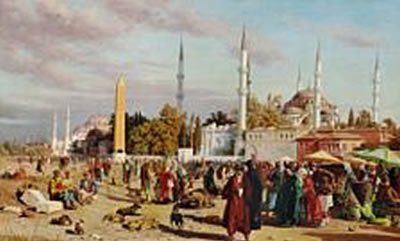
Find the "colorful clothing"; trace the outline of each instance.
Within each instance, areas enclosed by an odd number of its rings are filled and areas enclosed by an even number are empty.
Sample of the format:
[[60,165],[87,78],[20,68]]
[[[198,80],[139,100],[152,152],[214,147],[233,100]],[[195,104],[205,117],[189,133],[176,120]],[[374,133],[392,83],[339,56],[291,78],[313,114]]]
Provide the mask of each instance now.
[[314,183],[311,176],[309,176],[304,179],[303,185],[304,187],[303,191],[304,193],[305,208],[307,217],[307,224],[313,224],[317,222],[321,221],[322,217],[321,207],[321,203],[315,190]]
[[232,236],[238,231],[246,235],[251,232],[250,221],[250,209],[248,205],[245,201],[245,198],[243,194],[243,186],[238,177],[234,175],[228,182],[224,188],[223,193],[223,198],[227,199],[223,219],[223,224],[227,229],[229,235]]
[[277,204],[277,223],[283,225],[298,225],[300,222],[300,210],[301,212],[300,199],[303,194],[303,184],[301,179],[297,175],[293,174],[292,176],[287,177],[281,189],[279,194],[279,198]]
[[252,230],[260,229],[262,224],[261,213],[262,194],[263,190],[263,186],[261,180],[257,171],[254,167],[250,166],[244,178],[244,182],[245,186],[244,192],[246,203],[250,209],[250,222]]

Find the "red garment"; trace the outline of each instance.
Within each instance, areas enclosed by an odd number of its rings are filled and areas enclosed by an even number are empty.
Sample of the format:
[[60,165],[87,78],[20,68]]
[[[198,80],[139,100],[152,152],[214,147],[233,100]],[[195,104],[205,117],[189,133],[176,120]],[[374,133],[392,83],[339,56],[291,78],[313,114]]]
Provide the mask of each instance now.
[[159,177],[160,179],[160,202],[165,202],[169,200],[171,201],[170,198],[170,189],[171,187],[167,184],[170,182],[174,182],[174,180],[173,176],[171,172],[163,171],[165,172],[161,172]]
[[247,235],[251,232],[250,225],[250,211],[248,206],[246,205],[244,193],[242,193],[242,196],[239,196],[239,190],[241,186],[238,177],[234,176],[229,181],[224,188],[223,195],[227,200],[224,212],[223,223],[226,228],[229,235],[232,236],[238,231],[246,235]]
[[315,190],[314,183],[314,182],[311,176],[307,176],[309,177],[306,177],[303,183],[303,187],[304,195],[306,203],[307,223],[310,224],[314,223],[317,221],[321,221],[322,219],[322,215],[321,204],[317,194]]

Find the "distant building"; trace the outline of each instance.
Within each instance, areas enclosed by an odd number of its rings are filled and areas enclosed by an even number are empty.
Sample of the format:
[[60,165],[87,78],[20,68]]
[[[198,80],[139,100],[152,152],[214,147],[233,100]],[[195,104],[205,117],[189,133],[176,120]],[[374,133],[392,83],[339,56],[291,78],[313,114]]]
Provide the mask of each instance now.
[[106,155],[110,153],[113,149],[113,143],[110,138],[107,138],[107,133],[102,131],[98,129],[92,129],[88,134],[86,139],[83,141],[79,142],[79,147],[77,148],[81,149],[82,153],[82,154],[87,155],[95,156],[96,155]]
[[202,127],[201,134],[202,132],[201,139],[201,152],[200,150],[201,155],[206,156],[232,155],[234,151],[234,145],[236,138],[236,128],[234,125],[230,125],[218,126],[214,123],[207,126]]
[[89,117],[87,121],[83,124],[75,128],[72,133],[72,142],[81,141],[87,140],[86,139],[88,134],[91,130],[96,129],[97,129],[103,132],[103,133],[107,133],[111,131],[110,119],[109,116],[101,115],[94,115]]
[[352,128],[341,130],[339,131],[344,132],[346,132],[351,134],[355,134],[360,136],[363,138],[364,142],[363,146],[367,148],[373,148],[378,146],[389,142],[392,137],[393,136],[388,133],[388,131],[382,128],[375,127],[377,128],[371,127],[373,128],[356,128],[352,129]]
[[245,152],[248,158],[251,154],[255,153],[260,160],[269,161],[274,161],[286,156],[296,159],[296,140],[303,132],[300,128],[288,127],[283,127],[281,128],[258,128],[250,130],[246,133],[246,147]]
[[[284,118],[289,121],[292,125],[296,127],[303,126],[307,126],[311,127],[313,123],[313,113],[314,99],[315,91],[309,88],[302,90],[298,91],[289,101],[284,104],[282,112]],[[339,122],[339,118],[338,111],[337,107],[329,102],[324,96],[321,96],[321,105],[320,109],[321,123],[322,126],[335,126]]]
[[355,149],[361,147],[361,145],[365,143],[365,139],[361,136],[356,134],[349,133],[345,131],[329,130],[320,130],[315,133],[311,133],[300,137],[296,139],[297,145],[297,160],[301,162],[304,161],[304,157],[310,154],[314,153],[318,151],[325,151],[335,156],[342,157],[348,153],[352,152]]

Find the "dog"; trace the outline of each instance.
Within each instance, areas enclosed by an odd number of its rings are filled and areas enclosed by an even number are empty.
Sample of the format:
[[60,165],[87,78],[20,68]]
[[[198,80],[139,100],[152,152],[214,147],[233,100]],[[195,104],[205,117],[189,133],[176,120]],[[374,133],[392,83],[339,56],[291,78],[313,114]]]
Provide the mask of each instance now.
[[180,230],[183,226],[184,222],[182,214],[179,211],[179,204],[175,204],[173,207],[170,217],[170,222],[171,226],[177,226]]
[[66,232],[67,234],[78,235],[80,236],[85,234],[85,231],[83,225],[84,222],[81,218],[79,221],[75,223],[74,228],[75,229],[67,229]]
[[69,226],[73,224],[73,222],[71,218],[67,215],[64,215],[60,216],[61,217],[51,219],[50,224],[54,225]]

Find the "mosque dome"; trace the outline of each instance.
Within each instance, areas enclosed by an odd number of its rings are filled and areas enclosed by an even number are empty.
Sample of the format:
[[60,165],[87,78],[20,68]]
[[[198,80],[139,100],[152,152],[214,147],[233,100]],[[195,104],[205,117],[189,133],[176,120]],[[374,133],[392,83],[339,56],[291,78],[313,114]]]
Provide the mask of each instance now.
[[[308,110],[312,105],[314,101],[314,92],[311,88],[307,88],[299,91],[287,102],[284,104],[283,111],[284,114],[294,114],[301,113]],[[328,114],[334,114],[336,109],[336,108],[337,107],[332,104],[322,95],[321,98],[321,112]]]

